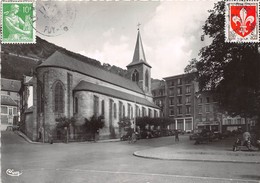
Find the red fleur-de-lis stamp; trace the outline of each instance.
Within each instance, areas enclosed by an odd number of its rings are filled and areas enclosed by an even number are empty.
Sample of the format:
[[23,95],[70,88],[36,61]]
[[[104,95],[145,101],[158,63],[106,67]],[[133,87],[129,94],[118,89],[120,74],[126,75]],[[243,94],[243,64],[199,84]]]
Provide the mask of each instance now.
[[231,1],[226,1],[225,8],[225,41],[228,42],[259,42],[259,1],[255,1],[251,0],[253,1],[240,1],[242,2],[236,1],[237,2]]

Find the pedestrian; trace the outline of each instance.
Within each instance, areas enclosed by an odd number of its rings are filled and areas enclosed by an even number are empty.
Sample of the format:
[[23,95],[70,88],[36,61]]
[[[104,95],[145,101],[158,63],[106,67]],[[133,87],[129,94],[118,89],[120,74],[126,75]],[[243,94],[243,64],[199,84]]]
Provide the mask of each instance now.
[[175,132],[175,142],[179,142],[179,135],[177,129]]

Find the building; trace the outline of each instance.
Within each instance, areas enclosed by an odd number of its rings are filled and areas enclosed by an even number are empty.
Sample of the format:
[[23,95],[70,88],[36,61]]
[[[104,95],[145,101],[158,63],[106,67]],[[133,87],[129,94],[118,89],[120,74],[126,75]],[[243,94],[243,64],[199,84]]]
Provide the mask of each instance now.
[[183,74],[181,75],[172,76],[164,78],[164,81],[155,81],[153,84],[152,92],[155,104],[161,107],[162,114],[166,117],[173,118],[175,122],[168,127],[171,129],[179,129],[187,132],[192,131],[200,132],[203,129],[207,129],[213,131],[221,131],[219,132],[232,131],[240,129],[244,131],[251,128],[252,129],[255,125],[255,118],[247,119],[248,128],[246,128],[246,119],[239,116],[233,117],[229,116],[224,112],[219,109],[219,106],[214,97],[213,91],[198,91],[198,84],[195,79],[195,74]]
[[221,129],[222,123],[221,125],[222,120],[222,116],[218,108],[218,104],[215,100],[211,91],[204,91],[200,92],[197,92],[195,96],[195,100],[194,127],[195,130],[201,131],[202,129],[206,129],[214,131],[221,131]]
[[165,117],[166,113],[166,98],[165,85],[165,81],[162,80],[162,81],[153,82],[152,85],[152,91],[153,99],[155,104],[160,107],[161,111],[161,116],[164,117]]
[[[39,134],[42,134],[43,141],[47,142],[50,135],[56,140],[60,139],[56,127],[56,123],[55,119],[63,116],[70,117],[74,116],[76,119],[76,126],[79,127],[84,124],[85,118],[89,118],[94,115],[98,116],[102,115],[104,117],[105,127],[99,131],[99,135],[100,139],[119,138],[119,131],[118,122],[124,117],[129,117],[134,124],[135,117],[144,116],[156,117],[160,115],[160,108],[154,104],[151,92],[151,67],[146,60],[139,30],[138,31],[137,39],[133,59],[131,63],[127,65],[128,71],[128,79],[104,70],[72,57],[64,53],[57,51],[36,68],[36,75],[32,80],[34,89],[33,108],[33,113],[27,126],[30,126],[31,136],[32,140],[39,140]],[[69,128],[70,139],[75,138],[74,133],[75,129]]]
[[20,111],[19,113],[20,107],[20,97],[19,93],[21,86],[21,82],[17,80],[13,80],[9,79],[1,78],[1,130],[5,130],[7,126],[17,125],[19,118],[19,117]]
[[174,118],[175,122],[175,123],[170,126],[171,129],[179,129],[185,131],[192,131],[194,128],[194,115],[195,93],[197,89],[197,84],[194,80],[195,74],[191,73],[192,74],[185,74],[168,77],[164,78],[165,82],[165,90],[166,94],[165,105],[165,116],[172,118]]

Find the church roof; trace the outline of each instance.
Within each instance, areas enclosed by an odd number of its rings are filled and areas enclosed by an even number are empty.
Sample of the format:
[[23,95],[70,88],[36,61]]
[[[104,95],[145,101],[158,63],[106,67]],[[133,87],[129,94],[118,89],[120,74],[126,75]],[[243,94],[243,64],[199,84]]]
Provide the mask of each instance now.
[[45,67],[55,67],[64,68],[72,71],[81,73],[106,82],[125,88],[138,93],[144,94],[144,93],[135,82],[118,75],[105,70],[101,69],[89,64],[76,59],[58,51],[54,53],[40,65],[36,68]]
[[137,39],[136,43],[133,59],[131,63],[127,65],[127,67],[140,64],[144,64],[148,66],[148,67],[152,67],[147,63],[145,56],[142,42],[141,37],[139,30],[138,31]]
[[121,99],[133,102],[137,102],[135,103],[140,104],[147,106],[149,106],[155,108],[159,108],[158,106],[144,98],[139,97],[123,92],[110,88],[103,86],[91,83],[84,81],[80,81],[80,82],[74,89],[74,91],[89,91],[98,93]]
[[1,78],[1,90],[5,91],[18,92],[19,92],[19,91],[21,87],[21,81],[17,80],[16,80]]
[[8,95],[1,95],[1,105],[16,106],[17,106],[17,103]]

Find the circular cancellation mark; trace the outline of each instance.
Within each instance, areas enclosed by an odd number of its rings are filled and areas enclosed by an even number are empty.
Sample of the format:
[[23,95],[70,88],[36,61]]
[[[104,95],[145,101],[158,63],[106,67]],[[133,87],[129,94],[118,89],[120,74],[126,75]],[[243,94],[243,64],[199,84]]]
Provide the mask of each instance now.
[[45,36],[54,37],[52,36],[57,36],[69,31],[72,27],[76,16],[76,12],[75,8],[72,3],[71,3],[67,1],[37,1],[36,8],[36,29],[37,33],[39,33]]

